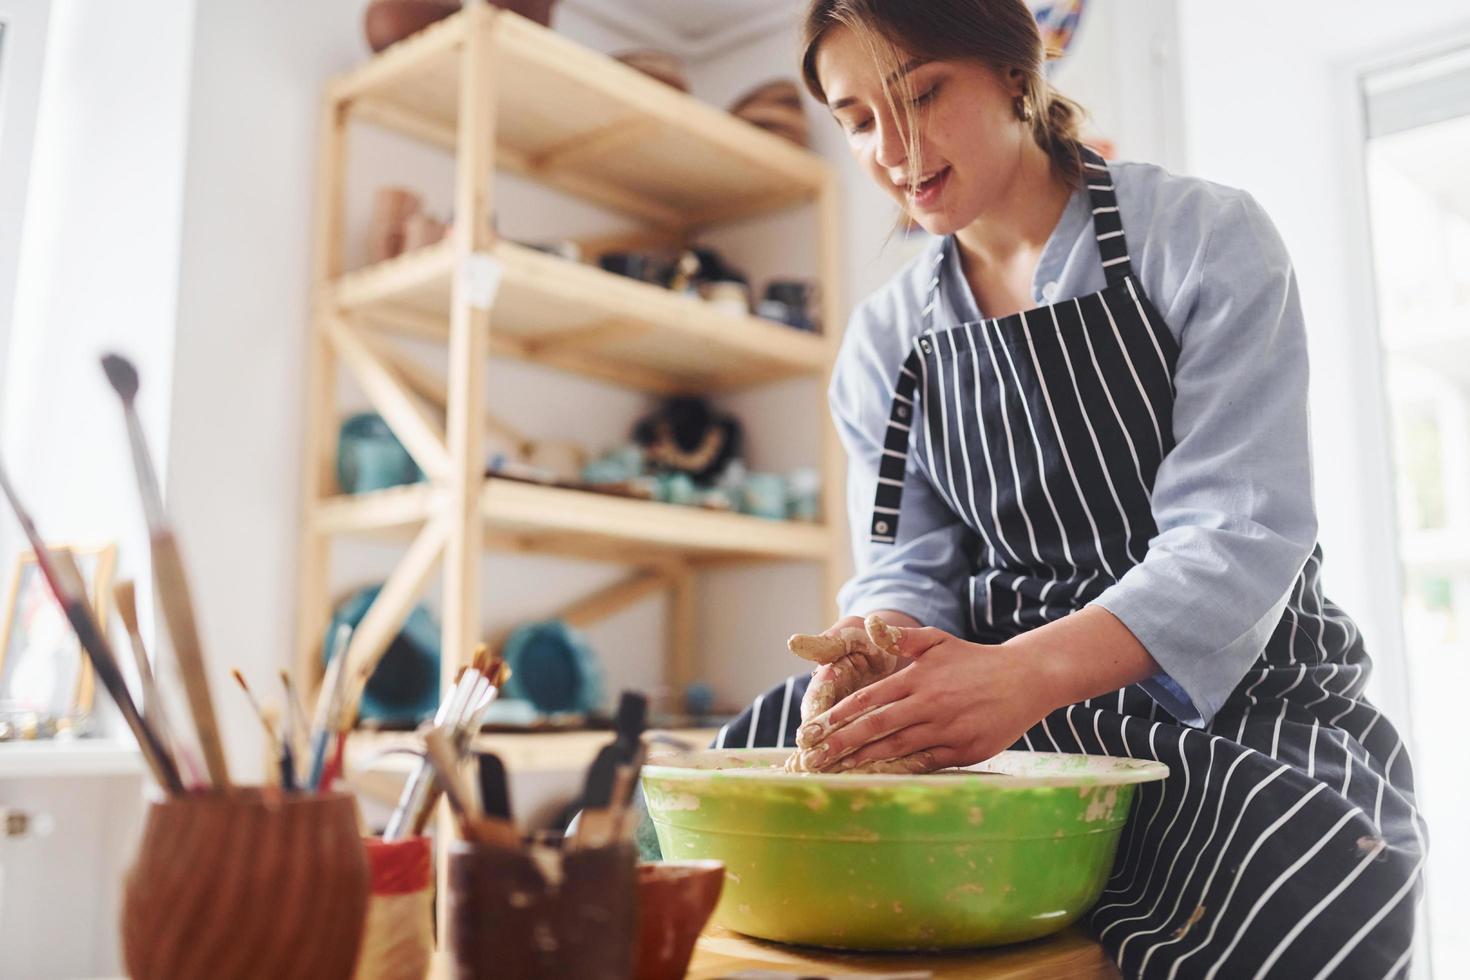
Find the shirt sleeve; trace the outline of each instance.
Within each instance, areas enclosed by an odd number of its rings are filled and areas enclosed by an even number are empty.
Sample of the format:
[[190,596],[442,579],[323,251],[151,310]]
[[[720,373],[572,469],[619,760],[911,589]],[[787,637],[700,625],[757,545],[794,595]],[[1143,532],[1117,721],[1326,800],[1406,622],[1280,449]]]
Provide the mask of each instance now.
[[1267,644],[1282,615],[1294,581],[1315,546],[1318,526],[1313,500],[1307,405],[1308,365],[1304,322],[1291,261],[1271,220],[1249,195],[1239,194],[1222,207],[1192,265],[1174,309],[1188,311],[1181,322],[1173,412],[1174,446],[1158,468],[1151,502],[1157,530],[1144,559],[1094,601],[1123,621],[1163,670],[1141,686],[1182,723],[1207,726]]
[[893,389],[903,357],[901,331],[868,305],[855,312],[835,366],[828,396],[835,427],[848,456],[847,504],[856,574],[839,590],[838,603],[843,615],[864,615],[886,609],[901,611],[922,623],[964,636],[968,617],[960,593],[973,568],[974,555],[970,532],[938,497],[911,458],[906,472],[896,541],[891,544],[872,544],[869,538],[881,454]]

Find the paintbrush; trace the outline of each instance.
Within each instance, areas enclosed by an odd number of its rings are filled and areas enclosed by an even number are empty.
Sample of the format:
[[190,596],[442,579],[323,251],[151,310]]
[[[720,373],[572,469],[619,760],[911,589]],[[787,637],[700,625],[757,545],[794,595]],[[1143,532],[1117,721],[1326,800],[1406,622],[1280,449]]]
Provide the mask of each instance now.
[[250,688],[240,670],[232,669],[232,675],[245,695],[262,726],[277,760],[278,770],[281,787],[284,791],[294,791],[294,761],[292,757],[288,735],[289,721],[284,722],[282,731],[278,734],[275,726],[266,710]]
[[476,807],[469,788],[459,770],[459,754],[454,745],[453,732],[442,728],[430,728],[424,732],[425,755],[460,825],[462,836],[471,841],[508,847],[518,847],[519,837],[512,824],[505,820],[485,818]]
[[306,788],[310,790],[319,789],[332,737],[337,727],[335,720],[340,708],[346,671],[345,665],[346,652],[353,629],[345,623],[340,623],[334,633],[322,685],[318,695],[309,742],[310,756]]
[[115,602],[129,639],[137,670],[144,699],[142,708],[145,718],[151,717],[158,709],[152,670],[138,626],[134,583],[130,580],[124,580],[115,585],[113,590]]
[[187,785],[194,786],[202,783],[201,768],[186,746],[178,743],[162,693],[162,683],[152,670],[151,662],[139,628],[134,583],[130,580],[125,580],[114,587],[114,599],[127,633],[138,671],[143,700],[141,711],[144,718],[154,729],[163,745],[171,750],[177,766]]
[[231,671],[232,675],[243,692],[269,738],[274,742],[277,737],[275,727],[267,716],[264,708],[251,690],[240,670],[236,668]]
[[141,715],[132,698],[111,647],[98,625],[87,598],[84,584],[68,552],[61,561],[46,547],[29,515],[15,493],[2,464],[0,464],[0,486],[33,549],[40,570],[71,624],[94,669],[134,735],[154,776],[167,792],[181,794],[184,788],[173,759],[155,730]]
[[458,768],[459,759],[452,743],[452,734],[441,728],[431,728],[424,733],[426,756],[434,770],[437,780],[455,813],[462,819],[478,817],[478,812]]
[[[384,833],[384,841],[392,841],[403,839],[412,833],[418,811],[432,781],[431,768],[427,760],[421,760],[405,782],[399,799],[390,817]],[[448,698],[442,699],[432,722],[436,727],[444,725],[449,717],[452,695]],[[457,692],[459,683],[467,672],[467,668],[460,668],[453,691]]]
[[230,786],[228,768],[219,734],[206,668],[181,554],[164,512],[162,497],[134,401],[140,384],[137,371],[129,361],[111,353],[102,358],[103,369],[122,402],[138,485],[149,530],[154,580],[183,681],[200,744],[212,782],[218,789]]
[[[305,709],[287,670],[281,669],[279,675],[284,689],[287,704],[286,717],[286,735],[287,747],[294,758],[304,758],[306,750],[307,725]],[[293,770],[293,785],[300,777],[295,775]]]
[[116,606],[125,627],[138,672],[143,698],[142,712],[145,719],[155,727],[165,744],[172,744],[173,740],[171,725],[159,689],[158,681],[153,672],[147,650],[141,635],[138,622],[134,582],[125,580],[116,585],[113,590]]

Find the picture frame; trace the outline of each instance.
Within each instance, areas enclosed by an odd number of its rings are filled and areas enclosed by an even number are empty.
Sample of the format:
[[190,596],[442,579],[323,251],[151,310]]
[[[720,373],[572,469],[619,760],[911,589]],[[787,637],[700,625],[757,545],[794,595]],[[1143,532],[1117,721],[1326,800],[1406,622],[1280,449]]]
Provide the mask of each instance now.
[[[11,737],[42,737],[75,728],[89,716],[95,699],[95,674],[64,612],[45,581],[34,551],[17,554],[9,577],[0,632],[0,717],[10,721]],[[69,552],[80,571],[101,630],[106,636],[112,605],[111,587],[116,565],[115,544],[89,545],[57,545],[52,552]]]

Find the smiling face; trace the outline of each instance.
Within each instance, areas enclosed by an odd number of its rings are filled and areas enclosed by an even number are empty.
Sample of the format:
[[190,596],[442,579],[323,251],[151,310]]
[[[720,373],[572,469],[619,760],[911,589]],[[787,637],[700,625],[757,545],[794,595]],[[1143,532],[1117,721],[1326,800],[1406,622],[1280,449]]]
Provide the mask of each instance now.
[[[1018,118],[1014,101],[1023,92],[1024,75],[1015,69],[1004,74],[977,60],[922,60],[898,52],[899,68],[891,72],[890,94],[884,91],[884,69],[862,39],[849,28],[834,25],[823,35],[813,63],[830,110],[845,133],[850,151],[864,171],[928,232],[938,235],[950,234],[973,223],[987,212],[1011,184],[1028,146],[1036,148],[1029,126]],[[910,133],[904,109],[905,99],[914,109],[916,133]]]

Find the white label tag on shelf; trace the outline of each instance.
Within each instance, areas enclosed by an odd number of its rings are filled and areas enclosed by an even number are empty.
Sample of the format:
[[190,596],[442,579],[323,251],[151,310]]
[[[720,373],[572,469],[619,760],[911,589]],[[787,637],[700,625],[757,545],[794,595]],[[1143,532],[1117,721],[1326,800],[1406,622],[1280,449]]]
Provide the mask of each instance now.
[[465,291],[470,306],[478,310],[489,310],[494,304],[502,276],[502,264],[489,253],[478,252],[465,257],[460,270],[461,285]]

